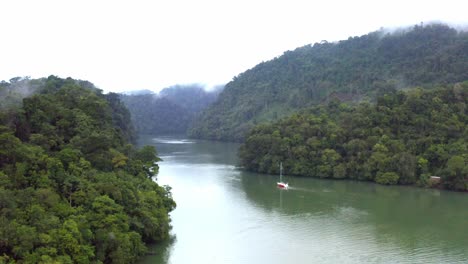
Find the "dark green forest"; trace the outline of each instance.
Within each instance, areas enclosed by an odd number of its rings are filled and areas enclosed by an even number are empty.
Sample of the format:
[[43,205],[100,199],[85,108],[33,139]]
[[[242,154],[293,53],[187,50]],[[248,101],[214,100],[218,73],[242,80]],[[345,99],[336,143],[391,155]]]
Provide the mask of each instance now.
[[150,92],[126,95],[121,95],[122,100],[128,108],[131,113],[133,123],[138,133],[147,134],[186,134],[188,128],[191,124],[198,113],[214,102],[223,88],[222,86],[215,87],[213,91],[206,91],[203,86],[195,84],[196,85],[178,85],[169,87],[162,90],[157,94]]
[[[170,227],[169,213],[175,206],[169,187],[159,185],[152,180],[159,171],[156,163],[159,159],[155,148],[147,146],[137,150],[131,143],[135,138],[129,112],[120,101],[117,94],[103,94],[89,82],[51,76],[40,79],[18,78],[0,84],[1,107],[0,116],[0,263],[132,263],[146,252],[145,243],[157,242],[168,238]],[[14,99],[5,104],[5,98]]]
[[216,102],[202,113],[190,131],[191,137],[232,141],[242,141],[247,131],[257,124],[277,119],[289,115],[298,110],[329,101],[330,95],[336,95],[348,102],[370,101],[375,102],[376,97],[390,90],[419,86],[425,89],[440,85],[451,84],[468,80],[468,34],[440,24],[431,24],[388,32],[383,30],[333,43],[323,42],[298,48],[293,51],[288,51],[271,61],[263,62],[241,74],[228,83]]
[[283,162],[285,174],[312,177],[372,181],[382,184],[416,184],[422,186],[433,186],[429,176],[436,175],[441,177],[440,187],[452,190],[468,191],[468,81],[427,90],[419,88],[406,91],[391,90],[377,98],[375,105],[365,102],[354,105],[345,104],[337,100],[332,100],[327,104],[310,108],[273,123],[258,125],[249,132],[239,152],[241,165],[246,169],[257,172],[273,174],[279,173],[279,163]]

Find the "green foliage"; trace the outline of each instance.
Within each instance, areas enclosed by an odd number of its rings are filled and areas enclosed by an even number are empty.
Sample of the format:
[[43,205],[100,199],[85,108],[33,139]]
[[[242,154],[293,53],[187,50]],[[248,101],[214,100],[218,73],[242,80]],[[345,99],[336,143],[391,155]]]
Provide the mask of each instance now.
[[281,160],[286,174],[325,178],[350,179],[374,181],[383,184],[418,184],[422,186],[430,186],[429,175],[441,175],[443,184],[447,189],[468,191],[468,129],[468,81],[427,91],[419,89],[387,93],[378,98],[376,104],[362,103],[350,107],[332,101],[328,105],[311,108],[274,123],[258,125],[251,130],[239,152],[241,165],[248,170],[265,173],[278,173],[277,165]]
[[156,162],[161,160],[157,157],[156,147],[152,146],[145,146],[135,153],[135,158],[143,163],[145,169],[148,177],[152,177],[158,173],[159,168]]
[[135,143],[136,139],[135,129],[131,120],[130,112],[125,105],[120,99],[119,95],[115,93],[108,93],[105,97],[108,102],[112,110],[112,118],[114,126],[119,129],[122,136],[122,140],[133,143]]
[[[468,80],[468,33],[458,31],[443,25],[433,24],[391,33],[380,31],[334,43],[317,43],[286,52],[282,55],[270,61],[261,63],[236,77],[228,84],[216,102],[204,111],[191,128],[190,135],[199,138],[233,141],[243,141],[247,131],[257,124],[285,117],[298,110],[323,103],[332,102],[337,107],[344,107],[338,102],[374,101],[376,97],[395,90],[418,86],[425,88]],[[399,102],[400,98],[381,96],[378,103],[383,107],[390,108]],[[425,105],[418,100],[420,92],[415,92],[412,96],[411,107],[414,112],[424,110]],[[405,122],[406,116],[397,113],[389,119],[397,123]],[[451,125],[454,134],[459,130],[460,123],[455,121]],[[443,119],[445,113],[440,111],[438,118]],[[398,125],[393,128],[398,132]]]
[[157,173],[157,153],[154,147],[147,147],[137,150],[127,143],[134,138],[127,110],[115,95],[104,95],[88,82],[59,78],[52,76],[41,81],[36,94],[23,99],[23,107],[16,112],[1,112],[0,141],[0,263],[132,263],[146,251],[145,243],[160,241],[168,237],[170,228],[168,213],[176,207],[168,188],[160,186],[150,178]]
[[387,172],[385,173],[380,173],[376,176],[375,181],[377,183],[387,185],[392,185],[397,184],[400,177],[397,173],[393,172]]
[[448,187],[458,190],[468,190],[468,156],[465,152],[464,156],[466,157],[460,156],[453,156],[448,160],[446,165],[445,183]]

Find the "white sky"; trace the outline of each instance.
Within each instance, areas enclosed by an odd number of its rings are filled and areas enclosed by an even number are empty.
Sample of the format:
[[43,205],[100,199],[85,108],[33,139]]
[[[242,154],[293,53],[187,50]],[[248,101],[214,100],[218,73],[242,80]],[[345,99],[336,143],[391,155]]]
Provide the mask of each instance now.
[[117,92],[139,89],[159,90],[175,84],[194,83],[205,83],[211,85],[229,82],[235,76],[259,63],[281,55],[284,51],[323,40],[334,41],[362,35],[383,27],[407,26],[435,20],[459,24],[468,24],[468,0],[393,0],[389,1],[343,0],[304,1],[300,0],[269,1],[245,0],[161,0],[145,1],[141,0],[127,1],[81,0],[77,1],[57,0],[2,0],[0,4],[0,80],[7,80],[16,76],[45,77],[52,74],[60,76],[88,80],[104,90]]

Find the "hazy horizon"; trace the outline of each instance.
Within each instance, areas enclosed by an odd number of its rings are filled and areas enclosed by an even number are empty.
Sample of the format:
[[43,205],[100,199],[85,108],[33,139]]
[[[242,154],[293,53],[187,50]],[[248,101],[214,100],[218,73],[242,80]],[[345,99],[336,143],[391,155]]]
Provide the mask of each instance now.
[[286,51],[325,40],[333,42],[363,35],[383,28],[391,29],[435,22],[445,23],[459,29],[468,26],[468,19],[463,11],[468,4],[457,0],[449,0],[442,3],[434,1],[413,1],[408,3],[401,0],[380,2],[364,1],[347,2],[338,0],[313,3],[298,0],[288,1],[216,1],[212,0],[159,2],[141,1],[134,3],[121,1],[105,2],[84,1],[68,3],[49,0],[40,2],[24,0],[0,3],[0,7],[6,12],[0,19],[1,25],[10,25],[1,28],[5,40],[0,54],[3,60],[0,69],[0,80],[8,80],[16,76],[38,78],[53,75],[90,81],[105,92],[119,92],[148,89],[156,92],[171,86],[197,84],[210,87],[228,83],[232,78],[262,62],[270,60],[281,55]]

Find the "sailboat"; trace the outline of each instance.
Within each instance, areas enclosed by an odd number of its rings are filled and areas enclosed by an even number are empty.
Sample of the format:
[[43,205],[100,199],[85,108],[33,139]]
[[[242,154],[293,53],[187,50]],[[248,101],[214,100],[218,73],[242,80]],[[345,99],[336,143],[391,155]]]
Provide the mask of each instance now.
[[282,172],[283,170],[282,163],[280,163],[280,180],[281,181],[277,182],[277,187],[283,189],[287,189],[289,187],[288,183],[284,183],[282,179]]

